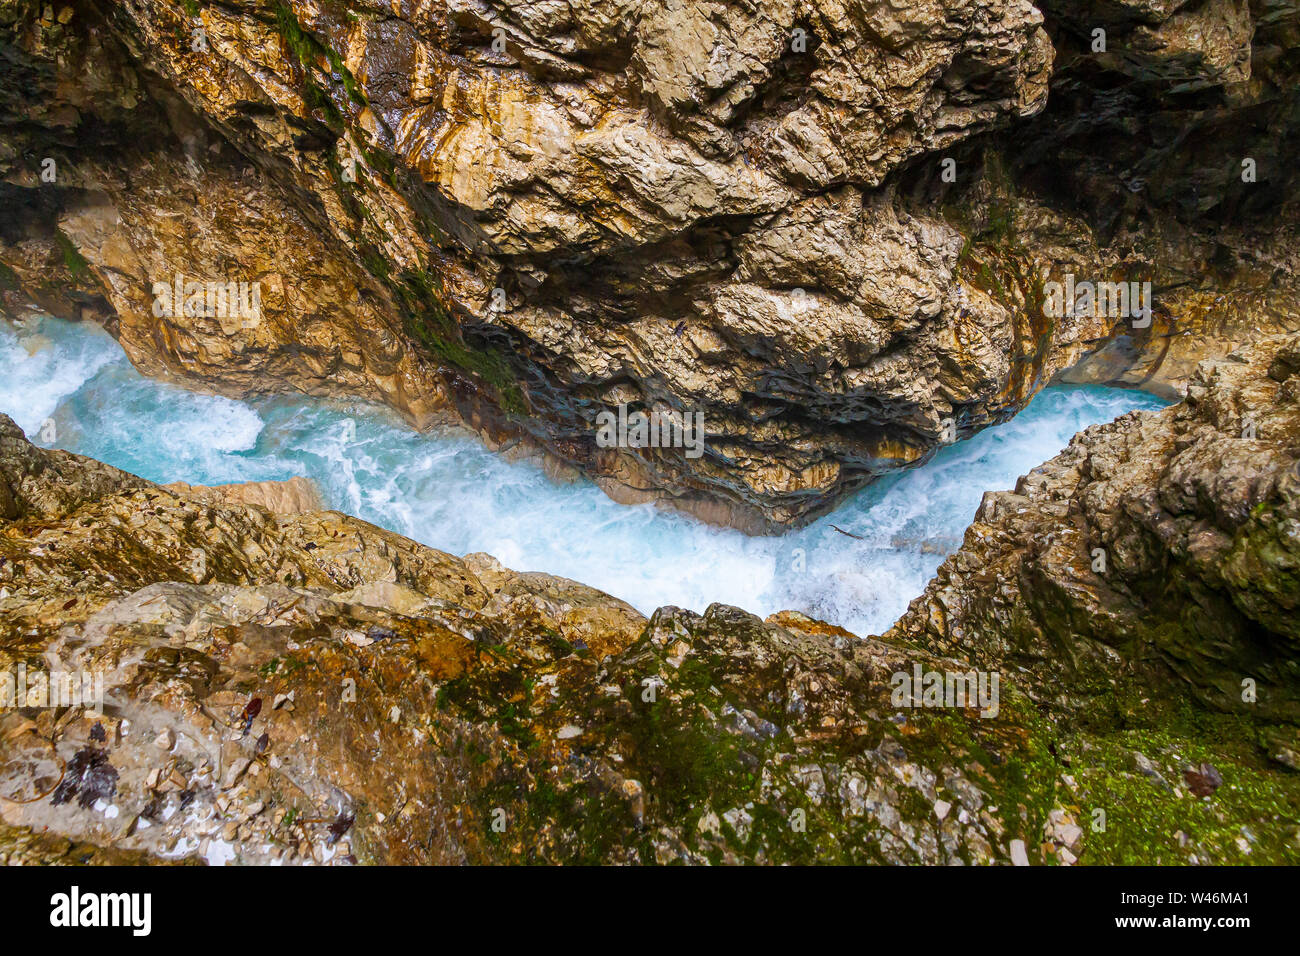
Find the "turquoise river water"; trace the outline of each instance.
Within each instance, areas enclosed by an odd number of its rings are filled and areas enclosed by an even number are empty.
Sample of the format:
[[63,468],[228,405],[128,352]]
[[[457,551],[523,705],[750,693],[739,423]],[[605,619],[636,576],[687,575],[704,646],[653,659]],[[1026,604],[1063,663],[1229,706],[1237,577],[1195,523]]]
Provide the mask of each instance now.
[[942,450],[924,466],[882,479],[807,528],[780,537],[750,537],[649,506],[618,506],[587,481],[555,484],[533,463],[510,463],[485,449],[474,435],[453,428],[418,434],[383,407],[292,396],[243,402],[191,392],[139,376],[113,339],[95,326],[47,319],[18,329],[0,321],[0,410],[14,418],[34,441],[91,456],[149,479],[209,484],[306,476],[315,480],[330,505],[454,555],[485,550],[513,569],[543,571],[572,578],[622,598],[646,613],[668,603],[700,611],[716,600],[763,615],[789,607],[867,635],[885,630],[921,591],[945,555],[956,547],[985,490],[1012,488],[1017,477],[1057,454],[1077,431],[1135,409],[1160,408],[1162,401],[1135,391],[1090,387],[1051,387],[1012,420]]

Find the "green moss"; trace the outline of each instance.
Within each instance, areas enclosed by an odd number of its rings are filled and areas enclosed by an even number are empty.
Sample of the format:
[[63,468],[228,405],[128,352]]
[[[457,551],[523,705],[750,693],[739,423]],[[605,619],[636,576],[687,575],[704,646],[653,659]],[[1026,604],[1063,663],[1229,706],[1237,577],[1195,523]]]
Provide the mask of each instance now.
[[390,282],[392,278],[390,265],[387,259],[377,247],[369,243],[363,243],[358,251],[368,272],[375,277],[386,283]]
[[[465,342],[456,323],[443,305],[445,295],[439,278],[428,271],[406,270],[395,285],[404,305],[403,312],[407,332],[416,342],[451,366],[466,372],[494,390],[501,408],[508,413],[525,414],[527,407],[509,361],[498,350],[490,346],[474,347]],[[388,279],[385,261],[382,278]],[[372,269],[372,273],[380,277],[380,273]]]
[[531,681],[527,679],[516,656],[507,647],[490,648],[484,655],[492,660],[489,666],[479,668],[474,677],[467,675],[444,682],[438,689],[436,698],[439,708],[445,711],[453,710],[462,717],[476,723],[490,723],[524,751],[536,749],[537,741],[531,729],[532,715],[530,711]]
[[63,261],[74,286],[91,277],[91,272],[89,263],[79,252],[71,241],[60,229],[55,234],[56,243],[61,253]]
[[978,238],[985,243],[1007,247],[1019,245],[1020,239],[1015,227],[1016,219],[1015,201],[1013,197],[999,197],[990,204],[988,221],[985,227],[979,234]]
[[[1267,732],[1251,714],[1220,712],[1204,708],[1185,695],[1159,699],[1135,679],[1128,678],[1088,689],[1100,693],[1059,744],[1070,765],[1061,768],[1077,781],[1078,791],[1058,790],[1063,805],[1074,811],[1084,832],[1079,858],[1083,864],[1188,864],[1195,857],[1199,863],[1300,863],[1300,775],[1269,762],[1263,743]],[[1214,766],[1223,777],[1223,785],[1206,799],[1191,795],[1182,771],[1204,763]],[[1163,777],[1163,783],[1140,772],[1135,752],[1140,752]],[[1104,830],[1093,813],[1104,810]]]
[[391,186],[396,184],[396,164],[394,160],[387,152],[363,146],[361,152],[368,166],[377,171]]
[[371,221],[369,211],[356,197],[356,190],[364,191],[366,187],[365,169],[359,164],[354,164],[355,182],[349,182],[344,177],[343,165],[334,149],[326,152],[327,166],[330,172],[336,194],[351,217],[355,220]]
[[[507,778],[484,788],[480,801],[486,835],[491,843],[500,843],[513,832],[548,835],[550,839],[543,843],[530,836],[525,838],[523,862],[592,865],[607,863],[605,852],[609,847],[611,834],[622,834],[631,831],[633,821],[626,802],[608,794],[593,793],[583,786],[559,786],[547,777],[531,781],[521,788],[516,780]],[[508,808],[508,833],[501,834],[492,829],[492,810],[496,807]],[[653,857],[647,843],[641,849],[642,858],[652,863]]]
[[[277,29],[297,61],[308,74],[316,70],[321,59],[327,61],[333,75],[342,86],[348,98],[359,107],[365,107],[368,102],[356,79],[333,48],[320,41],[316,36],[303,28],[292,8],[286,3],[277,1],[273,6]],[[312,85],[310,79],[308,85],[309,91]]]
[[942,710],[923,711],[911,720],[915,730],[904,742],[910,757],[933,767],[959,759],[964,772],[988,795],[988,808],[1004,826],[1003,844],[1020,837],[1031,849],[1042,840],[1042,825],[1055,801],[1060,766],[1050,748],[1053,732],[1049,723],[1024,699],[1003,695],[998,717],[985,720]]
[[258,673],[264,680],[268,680],[272,677],[280,675],[288,677],[308,666],[308,661],[299,656],[293,656],[282,658],[277,656],[259,668]]
[[[686,851],[720,863],[741,859],[787,864],[896,862],[926,852],[923,821],[935,822],[932,797],[879,764],[896,758],[882,743],[886,735],[902,745],[907,765],[934,770],[953,765],[984,795],[990,844],[1000,857],[1011,839],[1023,839],[1033,855],[1042,838],[1044,821],[1060,797],[1062,767],[1053,749],[1055,726],[1026,698],[1004,692],[999,717],[981,720],[970,711],[918,710],[901,726],[875,717],[847,722],[832,733],[763,732],[764,722],[789,723],[778,674],[737,670],[734,652],[744,634],[711,643],[716,634],[694,640],[690,654],[673,660],[648,635],[603,665],[575,664],[568,643],[539,630],[499,659],[500,667],[447,682],[438,690],[439,705],[463,720],[504,731],[504,747],[464,741],[464,763],[483,773],[470,787],[470,804],[491,857],[527,862],[660,862],[657,852],[677,852],[658,836],[664,823],[680,833]],[[895,817],[867,795],[852,810],[842,797],[846,774],[887,790],[885,798]],[[582,726],[563,760],[535,741],[574,721]],[[580,669],[541,691],[536,667],[539,659]],[[639,824],[619,777],[640,781],[646,818]],[[969,800],[968,790],[949,791],[940,774],[937,796],[954,804]],[[653,674],[664,682],[656,700],[645,700],[643,680]],[[753,710],[756,733],[737,726],[729,715]],[[493,830],[493,810],[507,812],[507,832]],[[617,753],[616,776],[601,768],[602,756]],[[617,695],[593,687],[593,679],[619,686]],[[604,669],[582,674],[583,665]]]
[[354,104],[363,108],[368,105],[368,101],[358,82],[337,54],[331,49],[328,54],[332,69],[340,75],[345,91]]
[[[1192,739],[1164,730],[1128,730],[1108,739],[1086,739],[1078,749],[1076,778],[1079,784],[1077,806],[1085,833],[1080,861],[1090,864],[1173,864],[1197,862],[1272,864],[1300,863],[1300,775],[1270,768],[1263,763],[1256,748],[1235,738],[1235,728],[1229,727],[1224,737]],[[1191,794],[1181,772],[1184,765],[1198,767],[1205,762],[1216,767],[1224,783],[1208,798]],[[1134,750],[1151,760],[1164,779],[1164,784],[1135,770]],[[1104,830],[1093,825],[1096,810],[1104,811]]]
[[304,101],[310,111],[319,113],[323,115],[325,124],[335,133],[341,135],[344,128],[344,118],[328,94],[309,77],[304,81],[303,94]]
[[[628,729],[633,760],[650,773],[649,785],[662,796],[668,817],[689,816],[693,808],[708,805],[725,809],[743,804],[752,798],[758,782],[741,752],[743,748],[737,735],[717,732],[704,711],[716,713],[725,703],[712,685],[712,670],[697,659],[686,659],[672,679],[674,704],[642,701],[640,684],[631,683],[623,688],[625,698],[632,702],[636,717]],[[756,758],[762,755],[763,745],[745,739],[745,745]]]
[[20,281],[14,270],[4,263],[0,261],[0,290],[18,290],[20,287]]

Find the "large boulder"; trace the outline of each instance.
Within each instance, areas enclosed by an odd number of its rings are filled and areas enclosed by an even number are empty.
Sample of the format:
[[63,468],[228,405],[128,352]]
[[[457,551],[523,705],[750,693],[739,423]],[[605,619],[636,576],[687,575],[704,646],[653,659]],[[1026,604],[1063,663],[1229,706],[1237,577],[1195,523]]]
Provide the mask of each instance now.
[[1177,702],[1190,697],[1208,708],[1294,725],[1300,717],[1300,432],[1300,336],[1273,336],[1223,359],[1204,362],[1193,378],[1185,401],[1160,412],[1133,413],[1078,434],[1064,453],[1021,478],[1014,492],[987,492],[961,549],[944,562],[933,581],[887,636],[976,661],[999,661],[1031,672],[1044,705],[1067,709],[1132,710],[1138,698]]

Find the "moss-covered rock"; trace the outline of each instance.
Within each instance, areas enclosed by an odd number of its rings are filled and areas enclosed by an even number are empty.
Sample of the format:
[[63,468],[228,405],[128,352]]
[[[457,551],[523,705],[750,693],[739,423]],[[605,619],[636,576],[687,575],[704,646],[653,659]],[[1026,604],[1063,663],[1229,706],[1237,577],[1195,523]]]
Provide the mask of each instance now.
[[944,563],[934,580],[887,636],[982,661],[1026,668],[1043,703],[1068,711],[1121,705],[1118,688],[1132,682],[1139,693],[1172,700],[1189,693],[1203,706],[1272,721],[1300,721],[1300,629],[1295,612],[1300,596],[1296,575],[1300,560],[1300,381],[1284,359],[1295,352],[1297,337],[1271,337],[1224,360],[1205,363],[1191,382],[1187,401],[1157,413],[1132,413],[1077,435],[1066,452],[1020,479],[1015,492],[988,492],[960,550]]

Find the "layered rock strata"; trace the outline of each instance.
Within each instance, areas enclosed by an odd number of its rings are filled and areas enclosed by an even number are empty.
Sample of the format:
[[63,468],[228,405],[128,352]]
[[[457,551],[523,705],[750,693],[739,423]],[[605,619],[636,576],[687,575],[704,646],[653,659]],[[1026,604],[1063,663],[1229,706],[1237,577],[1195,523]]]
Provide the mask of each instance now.
[[[565,6],[468,2],[72,3],[52,6],[9,0],[0,6],[6,92],[0,110],[0,257],[7,310],[41,309],[105,321],[141,369],[238,396],[284,389],[387,401],[419,425],[458,418],[496,443],[541,450],[561,465],[588,473],[619,501],[658,500],[754,532],[804,523],[878,475],[923,460],[941,445],[1012,415],[1052,377],[1142,385],[1175,396],[1196,362],[1267,332],[1296,328],[1294,171],[1286,160],[1297,122],[1296,11],[1272,2],[1045,4],[1044,12],[1021,0],[857,7],[823,4],[578,3]],[[1139,329],[1125,316],[1045,316],[1042,284],[1070,271],[1082,278],[1153,281],[1155,321]],[[707,452],[598,446],[596,415],[619,407],[703,414]],[[154,283],[259,281],[258,317],[155,312]],[[1106,51],[1093,52],[1093,29],[1106,30]]]

